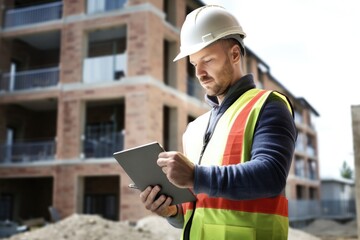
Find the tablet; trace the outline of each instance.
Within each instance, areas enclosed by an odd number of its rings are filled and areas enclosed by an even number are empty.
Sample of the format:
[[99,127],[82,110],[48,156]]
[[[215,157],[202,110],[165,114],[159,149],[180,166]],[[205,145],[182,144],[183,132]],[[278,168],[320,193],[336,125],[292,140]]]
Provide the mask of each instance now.
[[190,190],[185,188],[179,188],[172,184],[161,169],[157,164],[158,154],[164,151],[164,150],[158,142],[154,142],[121,151],[113,154],[114,157],[140,191],[144,191],[149,186],[159,185],[161,188],[160,194],[172,197],[173,200],[171,204],[175,205],[181,203],[194,201],[197,199]]

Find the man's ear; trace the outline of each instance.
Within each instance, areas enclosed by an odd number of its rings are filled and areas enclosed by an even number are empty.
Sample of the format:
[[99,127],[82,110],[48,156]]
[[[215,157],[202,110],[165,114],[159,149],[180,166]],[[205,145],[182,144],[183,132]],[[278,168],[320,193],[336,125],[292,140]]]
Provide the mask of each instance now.
[[231,56],[231,60],[234,64],[239,63],[240,63],[241,59],[241,50],[239,46],[240,45],[234,44],[231,48],[231,52],[230,50]]

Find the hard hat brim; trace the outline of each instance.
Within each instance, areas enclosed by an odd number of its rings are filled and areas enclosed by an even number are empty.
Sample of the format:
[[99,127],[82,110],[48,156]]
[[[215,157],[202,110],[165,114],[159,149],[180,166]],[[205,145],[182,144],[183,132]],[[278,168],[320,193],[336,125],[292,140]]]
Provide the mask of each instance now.
[[206,42],[203,42],[195,45],[191,47],[187,47],[186,50],[181,49],[180,53],[174,58],[173,62],[175,62],[185,57],[193,54],[203,49],[217,40],[219,39],[214,39],[214,40]]

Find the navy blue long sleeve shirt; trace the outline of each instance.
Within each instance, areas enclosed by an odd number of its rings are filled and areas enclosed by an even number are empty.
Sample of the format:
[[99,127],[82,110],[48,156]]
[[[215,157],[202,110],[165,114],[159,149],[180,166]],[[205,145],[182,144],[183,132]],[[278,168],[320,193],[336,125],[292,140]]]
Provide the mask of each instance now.
[[[293,118],[286,105],[281,101],[274,97],[270,96],[263,108],[260,114],[258,122],[255,128],[250,160],[244,163],[234,165],[222,166],[206,166],[196,165],[195,170],[194,189],[195,193],[203,193],[207,194],[211,197],[221,197],[236,200],[252,199],[277,196],[284,190],[293,155],[297,133]],[[217,100],[214,98],[207,97],[208,102],[213,106],[208,132],[209,136],[216,125],[217,119],[221,117],[222,113],[239,97],[246,91],[255,87],[252,75],[247,75],[243,77],[230,89],[221,105],[217,105]]]

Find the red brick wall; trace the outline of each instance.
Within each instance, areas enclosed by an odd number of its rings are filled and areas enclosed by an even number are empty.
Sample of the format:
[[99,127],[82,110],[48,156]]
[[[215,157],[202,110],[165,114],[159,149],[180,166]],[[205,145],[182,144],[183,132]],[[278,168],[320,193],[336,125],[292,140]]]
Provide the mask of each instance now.
[[[40,28],[31,28],[19,30],[4,34],[9,39],[20,34],[27,34],[56,29],[61,30],[60,63],[60,85],[59,89],[38,93],[26,93],[14,96],[6,96],[2,102],[7,104],[13,102],[54,98],[58,100],[57,117],[57,151],[56,160],[47,166],[5,167],[0,167],[0,178],[39,176],[50,176],[54,178],[53,197],[53,204],[59,211],[61,215],[65,217],[75,212],[82,212],[80,201],[82,201],[81,178],[88,176],[120,176],[120,184],[119,215],[121,220],[135,220],[149,214],[140,203],[139,192],[128,188],[131,181],[117,163],[91,164],[85,160],[80,163],[82,148],[81,136],[84,126],[84,108],[88,100],[112,100],[125,99],[125,129],[125,149],[155,140],[162,142],[163,132],[163,104],[177,108],[178,123],[177,128],[178,137],[177,146],[181,150],[181,136],[186,127],[188,114],[197,115],[204,111],[203,107],[193,105],[183,101],[184,97],[167,91],[165,87],[160,87],[149,84],[124,85],[115,83],[110,86],[82,86],[78,88],[71,89],[67,83],[82,83],[83,59],[87,53],[87,32],[114,27],[126,26],[127,30],[128,77],[126,81],[153,79],[163,81],[163,47],[164,38],[174,42],[178,43],[178,32],[164,24],[163,19],[151,12],[143,11],[135,14],[115,15],[110,14],[106,17],[90,17],[85,21],[67,21],[46,25]],[[78,15],[85,12],[85,0],[64,0],[64,16]],[[178,88],[185,94],[186,90],[186,59],[177,62],[176,76]],[[9,67],[9,61],[11,54],[9,50],[9,44],[0,37],[0,56],[6,56],[0,58],[0,71],[4,67]],[[175,4],[179,12],[177,16],[177,24],[181,25],[185,17],[185,0],[176,0]],[[128,5],[150,3],[161,11],[163,7],[163,0],[129,0]],[[0,136],[5,127],[3,109],[0,104]]]
[[76,159],[80,157],[82,147],[81,136],[83,127],[83,110],[84,106],[80,100],[72,99],[66,99],[67,94],[63,94],[65,97],[60,98],[59,102],[57,128],[57,159]]
[[86,0],[63,0],[63,16],[65,17],[67,16],[80,14],[85,13]]
[[60,82],[65,83],[82,82],[82,71],[84,51],[83,46],[84,38],[84,34],[82,30],[82,23],[71,23],[64,26],[61,33],[61,38],[60,59],[61,63],[60,74]]

